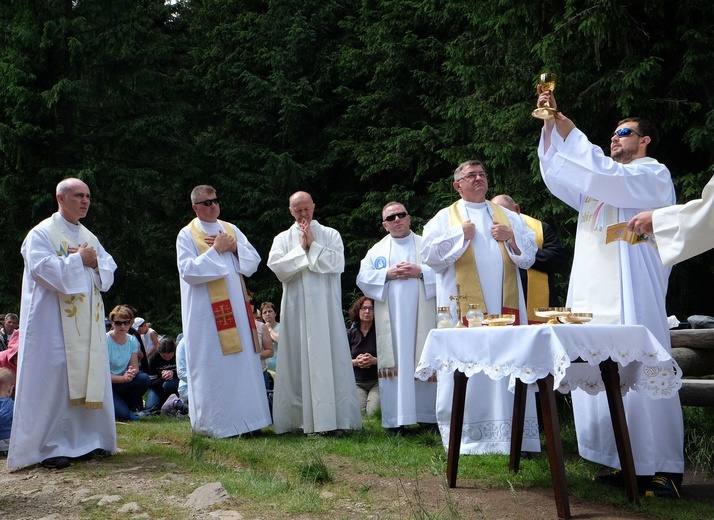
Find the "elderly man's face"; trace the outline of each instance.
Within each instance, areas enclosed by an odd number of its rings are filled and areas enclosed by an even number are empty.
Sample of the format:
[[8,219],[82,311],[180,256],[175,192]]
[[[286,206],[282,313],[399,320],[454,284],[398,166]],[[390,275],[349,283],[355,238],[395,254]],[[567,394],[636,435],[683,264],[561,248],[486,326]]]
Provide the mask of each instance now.
[[11,317],[6,317],[4,324],[5,332],[9,335],[13,333],[17,328],[18,327],[18,323],[16,319]]
[[297,222],[309,222],[312,220],[315,207],[314,203],[310,197],[302,196],[297,196],[290,202],[290,212]]
[[484,202],[486,193],[488,190],[488,182],[487,175],[483,166],[479,164],[475,165],[468,165],[461,171],[458,180],[453,181],[453,186],[460,194],[463,200],[470,202]]

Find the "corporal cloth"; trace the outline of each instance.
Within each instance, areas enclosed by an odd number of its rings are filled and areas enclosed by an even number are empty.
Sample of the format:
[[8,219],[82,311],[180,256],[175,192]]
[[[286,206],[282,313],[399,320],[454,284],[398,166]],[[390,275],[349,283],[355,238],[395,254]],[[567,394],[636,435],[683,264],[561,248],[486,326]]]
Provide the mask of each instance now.
[[[595,323],[644,324],[669,352],[671,345],[666,319],[665,300],[669,270],[663,266],[655,249],[645,244],[633,246],[620,241],[605,245],[604,230],[610,223],[628,221],[640,211],[674,204],[675,196],[670,174],[665,166],[648,157],[635,160],[628,164],[620,164],[605,156],[600,148],[592,145],[581,131],[574,129],[565,141],[554,130],[550,136],[551,145],[546,154],[542,134],[539,152],[543,179],[552,193],[579,212],[573,268],[568,293],[568,304],[574,312],[593,312]],[[681,409],[678,397],[654,401],[636,390],[623,397],[637,475],[653,475],[656,471],[678,473],[683,471],[683,434]],[[578,389],[572,395],[580,455],[585,458],[614,468],[620,468],[605,395],[591,396]]]
[[[393,238],[389,235],[373,246],[361,262],[357,284],[364,294],[375,301],[375,326],[377,338],[377,353],[383,428],[390,428],[419,423],[436,423],[436,380],[421,381],[414,378],[414,370],[420,358],[428,332],[435,326],[436,308],[436,279],[434,271],[422,261],[420,252],[421,236],[411,233],[404,238]],[[401,262],[421,265],[423,279],[387,280],[387,268]]]
[[[438,306],[450,306],[454,325],[457,317],[455,305],[448,297],[456,294],[456,262],[468,248],[472,248],[487,313],[496,314],[502,312],[503,296],[502,292],[504,261],[500,245],[491,236],[493,221],[490,203],[472,203],[461,200],[456,206],[463,220],[469,219],[476,225],[476,236],[470,241],[465,240],[461,224],[452,225],[449,216],[449,208],[442,209],[424,228],[422,254],[426,262],[436,273]],[[467,388],[465,416],[461,447],[461,454],[493,453],[508,453],[510,449],[510,439],[513,399],[513,394],[508,391],[508,382],[504,380],[495,381],[483,374],[476,374],[470,380]],[[516,213],[503,209],[514,232],[514,237],[522,255],[515,255],[509,246],[505,249],[511,261],[519,268],[526,269],[531,266],[535,258],[536,248],[533,231],[529,230]],[[437,417],[445,449],[448,445],[453,387],[453,378],[439,378],[437,396]],[[540,451],[534,396],[528,393],[523,450],[528,451]],[[527,315],[520,278],[516,276],[519,301],[519,314],[525,319]],[[470,287],[461,287],[461,295],[469,295]]]
[[653,214],[653,227],[660,257],[666,267],[685,260],[714,248],[714,176],[704,188],[700,199],[693,200],[685,204],[666,207],[655,210]]
[[66,227],[68,247],[78,247],[83,236],[83,226],[72,225],[56,214],[31,229],[24,241],[21,250],[25,264],[23,276],[20,321],[20,339],[14,420],[7,467],[17,467],[40,462],[47,458],[60,456],[77,457],[96,449],[116,452],[116,434],[112,394],[107,356],[103,358],[104,369],[101,408],[89,409],[82,405],[74,406],[70,404],[70,398],[67,359],[61,316],[64,311],[60,304],[59,293],[76,296],[84,294],[92,309],[104,309],[99,291],[106,291],[111,287],[116,263],[97,240],[96,248],[99,273],[83,265],[80,254],[59,255],[52,239],[53,227],[58,224]]
[[[189,408],[192,429],[199,434],[217,438],[236,436],[268,426],[271,422],[260,359],[253,346],[254,324],[244,311],[246,307],[241,276],[250,276],[256,271],[260,261],[259,255],[241,231],[235,225],[220,222],[210,223],[198,221],[200,227],[207,235],[230,231],[236,236],[238,255],[229,252],[219,253],[212,247],[200,254],[189,225],[182,229],[177,238],[177,258],[181,290],[182,317],[188,372],[188,386]],[[250,346],[240,352],[224,355],[222,349],[207,283],[220,279],[224,279],[241,344]]]
[[344,256],[342,240],[338,232],[313,220],[310,225],[315,240],[306,252],[300,245],[301,232],[297,223],[275,237],[269,255],[268,266],[283,284],[280,344],[277,363],[280,368],[275,384],[273,408],[275,432],[279,434],[300,428],[306,433],[361,428],[361,420],[349,347],[342,313],[340,275],[344,269]]

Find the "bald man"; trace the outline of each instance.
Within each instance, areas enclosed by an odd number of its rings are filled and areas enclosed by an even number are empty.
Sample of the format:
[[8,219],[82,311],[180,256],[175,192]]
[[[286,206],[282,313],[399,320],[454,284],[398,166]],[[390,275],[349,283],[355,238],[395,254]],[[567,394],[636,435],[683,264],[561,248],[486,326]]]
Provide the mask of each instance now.
[[313,220],[315,205],[309,193],[299,191],[289,198],[289,210],[295,221],[291,227],[275,237],[268,259],[268,266],[283,284],[281,331],[277,363],[281,368],[275,383],[273,410],[275,434],[301,430],[305,433],[323,433],[340,436],[343,430],[361,428],[361,419],[350,352],[341,305],[341,274],[344,269],[344,247],[338,232]]

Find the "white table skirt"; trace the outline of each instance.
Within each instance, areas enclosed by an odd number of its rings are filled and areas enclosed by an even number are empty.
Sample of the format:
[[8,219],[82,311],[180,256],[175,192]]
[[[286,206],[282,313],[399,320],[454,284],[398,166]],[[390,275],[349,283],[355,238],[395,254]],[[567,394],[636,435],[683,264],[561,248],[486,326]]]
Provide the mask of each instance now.
[[[512,388],[516,377],[528,385],[550,374],[554,375],[554,387],[563,393],[580,388],[593,395],[604,390],[598,363],[610,358],[619,364],[621,390],[623,395],[632,388],[656,399],[675,396],[681,386],[681,370],[676,362],[646,327],[639,325],[562,324],[448,329],[434,329],[430,332],[414,376],[425,381],[435,373],[452,374],[456,369],[470,376],[481,371],[495,380],[510,376]],[[579,357],[587,363],[571,363]]]

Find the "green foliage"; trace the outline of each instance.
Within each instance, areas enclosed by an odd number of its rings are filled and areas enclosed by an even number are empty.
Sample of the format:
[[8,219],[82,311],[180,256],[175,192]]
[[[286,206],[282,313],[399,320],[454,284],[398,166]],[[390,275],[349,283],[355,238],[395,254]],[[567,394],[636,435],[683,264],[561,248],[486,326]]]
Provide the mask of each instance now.
[[[485,161],[493,194],[510,193],[527,213],[550,223],[572,249],[576,213],[551,196],[540,179],[536,149],[540,126],[531,116],[537,75],[545,69],[559,73],[558,104],[594,142],[606,148],[613,125],[624,116],[642,115],[658,122],[663,140],[655,155],[672,170],[681,201],[697,197],[714,170],[714,108],[711,95],[714,4],[703,0],[625,2],[570,0],[536,2],[445,0],[320,0],[185,0],[170,6],[159,0],[103,2],[12,0],[0,13],[0,198],[6,253],[0,260],[0,310],[18,310],[22,261],[17,252],[27,231],[56,208],[51,190],[63,176],[80,176],[92,188],[94,204],[86,221],[120,266],[106,304],[132,303],[162,332],[180,332],[180,307],[174,248],[176,233],[193,217],[187,196],[194,185],[208,183],[217,188],[223,201],[222,217],[239,225],[265,260],[274,236],[291,224],[286,199],[297,189],[310,191],[317,205],[315,218],[341,231],[346,250],[345,306],[352,295],[360,258],[383,233],[379,220],[381,207],[390,199],[406,203],[417,232],[433,214],[457,198],[449,179],[456,164],[475,157]],[[708,292],[691,289],[712,281],[711,254],[674,269],[670,286],[669,313],[714,314]],[[259,301],[280,301],[280,285],[264,264],[248,283]]]

